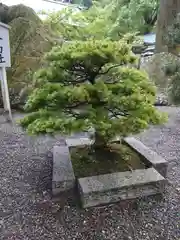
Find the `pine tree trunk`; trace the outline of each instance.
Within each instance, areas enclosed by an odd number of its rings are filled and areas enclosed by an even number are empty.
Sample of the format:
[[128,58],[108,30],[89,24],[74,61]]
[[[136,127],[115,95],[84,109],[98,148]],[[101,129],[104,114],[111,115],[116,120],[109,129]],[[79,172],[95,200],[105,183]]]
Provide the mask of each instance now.
[[166,33],[167,31],[167,27],[172,24],[172,23],[177,16],[178,13],[180,13],[180,0],[160,0],[160,5],[157,24],[156,43],[156,51],[157,53],[164,52],[171,52],[170,48],[169,50],[165,43],[163,37]]
[[94,147],[93,145],[94,149],[102,149],[106,147],[107,145],[107,143],[103,136],[101,135],[96,131],[95,130],[94,138],[95,142],[94,140]]

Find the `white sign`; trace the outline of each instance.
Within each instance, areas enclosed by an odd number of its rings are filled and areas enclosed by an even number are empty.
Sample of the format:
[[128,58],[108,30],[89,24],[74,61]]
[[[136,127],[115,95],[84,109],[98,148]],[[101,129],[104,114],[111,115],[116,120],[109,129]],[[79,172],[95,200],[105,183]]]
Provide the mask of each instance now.
[[9,97],[9,93],[7,79],[6,71],[6,67],[11,67],[10,47],[9,40],[9,26],[0,22],[0,81],[2,94],[3,100],[4,110],[9,113],[9,119],[12,123],[13,122],[10,103]]
[[9,28],[11,28],[7,25],[0,22],[0,68],[3,67],[11,67],[11,62],[10,51],[9,34]]

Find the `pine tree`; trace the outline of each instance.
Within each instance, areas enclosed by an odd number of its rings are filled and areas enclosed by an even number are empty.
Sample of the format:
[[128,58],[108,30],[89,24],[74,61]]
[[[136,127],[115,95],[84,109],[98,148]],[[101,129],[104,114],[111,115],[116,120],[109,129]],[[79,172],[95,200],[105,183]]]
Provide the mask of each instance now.
[[155,100],[155,87],[150,84],[146,74],[132,67],[135,60],[130,51],[130,47],[124,42],[106,41],[92,41],[80,41],[64,43],[62,47],[55,47],[46,57],[46,61],[47,67],[38,71],[35,79],[37,87],[29,98],[25,108],[30,114],[22,120],[22,124],[29,132],[34,134],[43,133],[55,133],[59,132],[68,134],[81,131],[87,131],[91,128],[95,130],[95,147],[103,147],[118,135],[121,137],[133,133],[137,133],[148,126],[151,123],[155,124],[160,123],[163,117],[156,109],[153,104]]

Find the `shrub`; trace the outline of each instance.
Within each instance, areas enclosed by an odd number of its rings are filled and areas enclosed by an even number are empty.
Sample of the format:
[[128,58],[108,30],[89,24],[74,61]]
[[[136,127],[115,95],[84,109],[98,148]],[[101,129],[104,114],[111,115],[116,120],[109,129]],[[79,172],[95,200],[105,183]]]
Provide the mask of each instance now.
[[180,14],[178,14],[178,15],[175,19],[173,23],[168,27],[166,35],[164,37],[165,42],[166,42],[169,47],[175,47],[180,44]]
[[163,120],[163,116],[159,113],[153,105],[155,100],[156,91],[155,86],[151,85],[146,74],[132,67],[136,59],[131,53],[130,48],[124,41],[96,41],[81,41],[66,43],[61,47],[55,47],[46,55],[47,68],[41,69],[36,76],[36,82],[39,87],[34,90],[27,102],[25,109],[32,114],[24,118],[21,123],[29,132],[34,134],[43,133],[54,133],[58,132],[67,134],[91,129],[95,129],[95,140],[94,147],[101,147],[105,146],[118,135],[122,137],[132,133],[138,133],[143,129],[147,128],[150,123],[157,124]]
[[168,90],[169,96],[172,103],[179,104],[180,102],[180,64],[179,60],[177,60],[175,61],[170,63],[165,66],[165,74],[170,78],[170,82]]

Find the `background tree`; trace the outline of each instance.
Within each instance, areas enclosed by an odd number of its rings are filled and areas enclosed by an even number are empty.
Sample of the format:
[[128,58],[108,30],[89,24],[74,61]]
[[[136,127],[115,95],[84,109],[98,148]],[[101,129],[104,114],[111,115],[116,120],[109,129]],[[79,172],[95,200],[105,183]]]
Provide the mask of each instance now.
[[150,1],[146,0],[121,0],[117,1],[115,0],[111,1],[108,0],[104,1],[97,1],[93,2],[93,6],[91,6],[88,10],[76,11],[72,9],[65,9],[59,12],[55,13],[48,13],[47,23],[51,25],[56,34],[60,34],[64,39],[69,40],[84,40],[88,38],[100,39],[104,39],[119,40],[124,34],[138,32],[142,34],[152,31],[157,19],[157,11],[159,4],[158,0],[154,0]]
[[43,13],[47,15],[47,17],[44,23],[49,24],[55,35],[69,41],[76,40],[85,40],[90,38],[97,39],[102,39],[107,38],[108,27],[109,28],[110,28],[112,24],[110,19],[107,16],[107,7],[103,8],[100,8],[98,4],[94,4],[89,10],[85,10],[77,11],[71,8],[66,8],[60,11],[51,13]]
[[68,134],[81,131],[95,130],[95,141],[94,145],[95,149],[105,147],[116,135],[125,136],[131,133],[136,133],[147,127],[151,123],[156,124],[162,120],[162,115],[158,113],[154,106],[155,96],[155,87],[150,84],[145,73],[141,72],[135,68],[129,67],[136,59],[131,55],[130,48],[124,41],[119,42],[106,40],[97,41],[92,41],[78,41],[70,43],[64,43],[62,47],[55,47],[46,57],[46,67],[38,72],[36,76],[36,81],[37,87],[29,98],[25,108],[30,114],[22,120],[22,125],[31,133],[54,133],[58,132]]
[[167,35],[168,27],[169,26],[170,26],[176,18],[178,13],[180,13],[180,1],[178,0],[161,0],[160,3],[160,7],[157,25],[156,44],[156,52],[161,52],[166,51],[168,50],[166,45],[165,38],[163,38]]
[[159,1],[157,0],[147,1],[149,0],[129,0],[127,1],[123,1],[115,2],[114,5],[114,9],[111,13],[112,16],[115,16],[114,23],[111,29],[110,34],[115,37],[121,36],[125,33],[130,32],[138,32],[141,34],[147,33],[152,31],[156,22],[157,18],[157,13],[159,5]]

